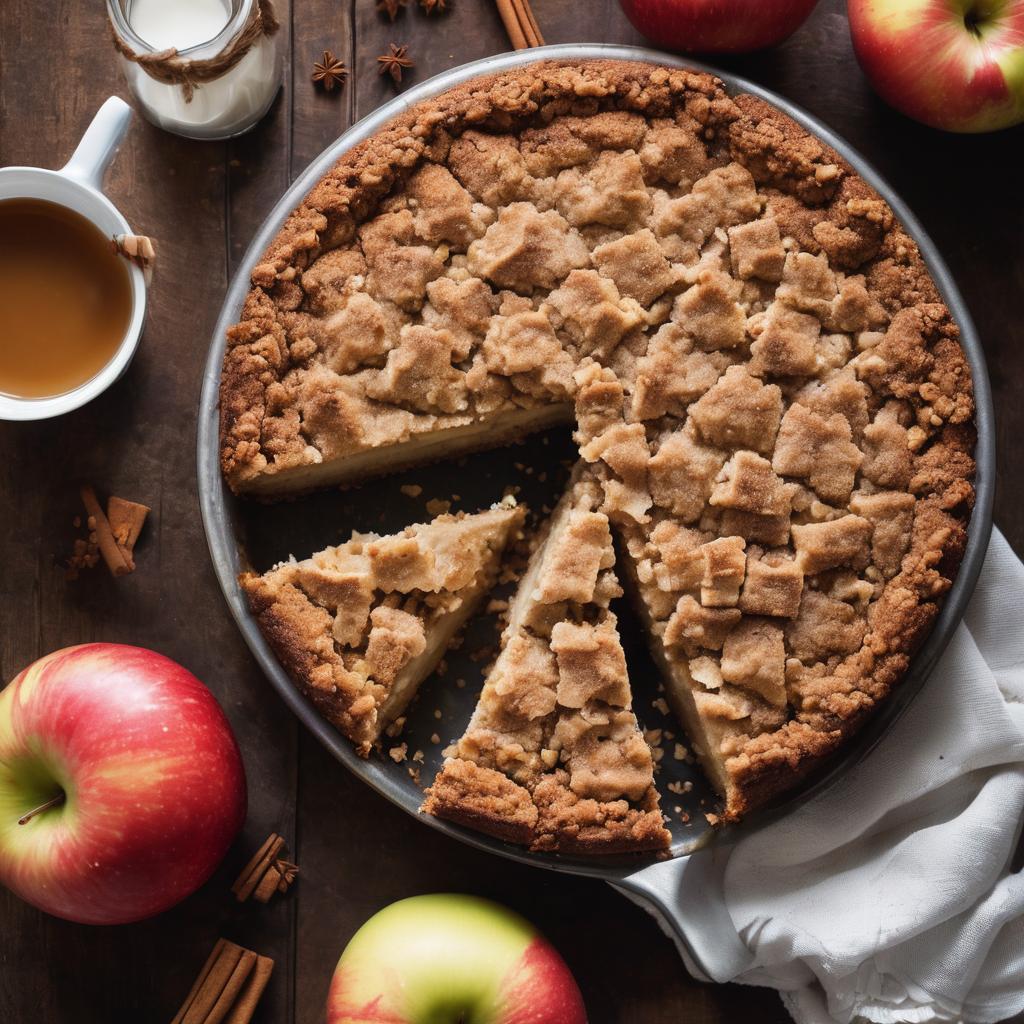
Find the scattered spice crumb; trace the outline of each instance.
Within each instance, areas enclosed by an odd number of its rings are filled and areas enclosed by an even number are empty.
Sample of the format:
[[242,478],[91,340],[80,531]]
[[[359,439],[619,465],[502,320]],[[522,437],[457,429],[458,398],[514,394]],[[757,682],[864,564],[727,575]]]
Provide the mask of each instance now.
[[400,491],[405,495],[411,498],[417,498],[421,496],[423,491],[422,485],[414,484],[407,484],[400,487]]
[[394,747],[389,750],[389,755],[397,764],[405,761],[407,754],[408,746],[405,742]]
[[440,738],[439,734],[435,732],[431,734],[430,741],[432,744],[436,745],[440,743]]
[[674,759],[681,761],[687,759],[688,751],[684,745],[677,742],[674,746]]
[[438,709],[434,709],[433,716],[436,720],[440,720],[442,717],[442,712]]
[[667,716],[669,713],[669,708],[666,700],[660,697],[653,701],[653,706],[662,714]]
[[447,513],[450,510],[451,502],[447,500],[434,498],[429,500],[426,504],[426,510],[432,517]]
[[412,760],[417,763],[423,763],[425,756],[424,752],[420,749],[417,749],[412,756]]

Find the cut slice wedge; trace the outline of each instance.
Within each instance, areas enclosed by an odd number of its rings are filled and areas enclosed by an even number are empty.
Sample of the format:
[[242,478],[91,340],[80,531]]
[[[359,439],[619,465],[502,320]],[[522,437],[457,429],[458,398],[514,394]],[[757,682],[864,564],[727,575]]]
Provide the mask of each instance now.
[[[701,606],[693,596],[714,579],[706,574],[708,538],[659,512],[653,515],[648,531],[625,519],[614,524],[622,540],[622,564],[627,590],[641,619],[654,660],[662,670],[666,695],[708,777],[725,802],[715,819],[734,820],[771,797],[797,771],[794,754],[778,743],[779,730],[786,724],[785,697],[761,679],[783,673],[782,631],[768,619],[751,617],[742,622],[738,608]],[[746,666],[745,686],[736,685],[735,666]],[[801,733],[799,743],[806,745],[809,738]],[[782,562],[780,573],[792,564]]]
[[395,535],[354,534],[347,543],[326,549],[305,560],[281,563],[265,574],[245,573],[239,578],[260,627],[287,673],[327,719],[352,741],[360,755],[367,756],[384,729],[402,714],[424,679],[434,670],[453,638],[496,581],[504,547],[520,528],[526,511],[510,498],[479,514],[443,515],[426,524],[416,524]]
[[512,602],[500,654],[486,679],[478,705],[463,737],[453,745],[423,804],[424,811],[537,850],[594,854],[663,849],[670,845],[653,784],[653,757],[631,709],[632,698],[625,660],[610,602],[621,593],[613,568],[615,559],[608,519],[596,510],[601,501],[600,487],[579,469],[549,521]]

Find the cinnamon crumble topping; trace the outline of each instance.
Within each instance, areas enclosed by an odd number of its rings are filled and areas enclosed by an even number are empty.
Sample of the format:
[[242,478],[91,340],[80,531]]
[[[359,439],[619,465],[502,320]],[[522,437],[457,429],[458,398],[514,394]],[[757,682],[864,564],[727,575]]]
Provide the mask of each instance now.
[[[973,500],[973,405],[970,374],[955,325],[909,236],[879,197],[837,154],[759,98],[728,95],[712,76],[639,63],[547,62],[467,83],[405,114],[342,159],[294,212],[257,268],[240,322],[230,330],[222,382],[222,465],[231,487],[241,493],[290,493],[489,445],[575,416],[589,504],[572,519],[571,557],[544,556],[475,715],[427,800],[428,808],[539,849],[651,848],[664,841],[649,776],[652,760],[632,717],[609,598],[615,587],[607,525],[622,538],[622,566],[692,747],[725,799],[721,817],[734,819],[793,784],[842,743],[903,676],[958,568]],[[338,645],[387,629],[387,657],[360,646],[357,659],[386,678],[389,658],[417,658],[419,611],[332,577],[329,600],[296,586],[270,608],[307,604],[320,616],[308,642],[327,644],[309,669],[336,686],[335,662]],[[393,578],[418,571],[415,553],[395,550]],[[380,699],[354,686],[342,703],[371,710]]]

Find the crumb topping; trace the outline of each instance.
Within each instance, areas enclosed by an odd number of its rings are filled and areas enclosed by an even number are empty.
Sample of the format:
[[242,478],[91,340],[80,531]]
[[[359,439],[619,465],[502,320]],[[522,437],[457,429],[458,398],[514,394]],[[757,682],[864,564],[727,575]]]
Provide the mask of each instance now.
[[664,848],[668,844],[653,783],[654,760],[634,715],[626,663],[610,601],[621,593],[612,568],[615,560],[608,518],[595,510],[604,497],[595,482],[579,471],[552,516],[513,601],[500,655],[486,679],[477,707],[463,736],[446,751],[447,759],[427,795],[424,807],[429,812],[506,836],[510,825],[488,795],[500,794],[503,807],[511,800],[529,819],[515,839],[539,850],[635,850]]
[[[469,730],[433,790],[427,808],[462,806],[462,820],[544,849],[653,843],[655,808],[624,690],[607,599],[615,587],[608,524],[622,536],[625,570],[695,747],[726,797],[723,818],[735,818],[796,781],[849,735],[898,682],[932,621],[962,555],[973,498],[973,404],[970,374],[957,329],[911,240],[886,205],[830,148],[759,98],[728,95],[712,76],[630,62],[546,62],[466,84],[407,113],[341,160],[292,215],[256,269],[240,322],[230,330],[221,387],[223,469],[234,490],[300,490],[311,466],[336,474],[354,456],[389,452],[423,435],[508,437],[525,411],[573,405],[580,451],[600,496],[573,521],[572,557],[545,559]],[[394,587],[385,603],[353,563],[282,590],[276,606],[298,616],[320,688],[341,687],[354,670],[334,645],[357,646],[364,664],[378,606],[416,617],[424,594],[446,593],[437,568],[395,540],[381,558]],[[416,647],[411,623],[383,612],[396,658]],[[405,580],[435,581],[429,592],[406,585]]]

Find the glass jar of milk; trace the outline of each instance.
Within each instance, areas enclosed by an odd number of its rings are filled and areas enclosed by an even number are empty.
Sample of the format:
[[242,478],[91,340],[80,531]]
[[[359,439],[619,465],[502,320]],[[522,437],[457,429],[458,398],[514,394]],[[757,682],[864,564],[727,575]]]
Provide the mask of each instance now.
[[276,42],[278,25],[271,0],[107,0],[108,12],[127,82],[147,118],[159,127],[186,137],[208,140],[228,138],[248,131],[262,118],[271,105],[281,84],[282,62]]

